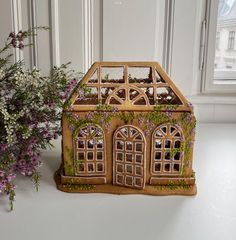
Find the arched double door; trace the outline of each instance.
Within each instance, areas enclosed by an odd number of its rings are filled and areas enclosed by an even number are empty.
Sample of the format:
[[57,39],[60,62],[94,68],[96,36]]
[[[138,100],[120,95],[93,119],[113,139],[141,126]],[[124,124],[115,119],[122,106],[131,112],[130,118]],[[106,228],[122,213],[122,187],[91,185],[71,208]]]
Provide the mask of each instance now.
[[145,179],[146,153],[145,155],[146,149],[146,144],[144,136],[141,130],[131,125],[125,125],[118,128],[115,132],[113,138],[113,184],[116,185],[124,186],[133,188],[137,188],[141,189],[145,187]]

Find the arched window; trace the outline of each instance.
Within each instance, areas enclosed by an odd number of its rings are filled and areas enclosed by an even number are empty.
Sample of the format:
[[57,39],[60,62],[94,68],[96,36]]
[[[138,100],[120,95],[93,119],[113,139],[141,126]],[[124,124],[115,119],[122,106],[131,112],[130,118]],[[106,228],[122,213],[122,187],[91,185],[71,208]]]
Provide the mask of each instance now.
[[182,166],[183,154],[183,150],[181,146],[183,142],[183,135],[182,131],[178,126],[170,124],[164,124],[157,127],[154,131],[152,137],[152,143],[151,170],[152,174],[159,175],[177,175],[180,173]]
[[106,169],[105,162],[105,142],[103,130],[100,126],[92,124],[88,124],[80,128],[76,137],[74,140],[75,158],[75,174],[84,176],[87,175],[100,175],[104,174]]

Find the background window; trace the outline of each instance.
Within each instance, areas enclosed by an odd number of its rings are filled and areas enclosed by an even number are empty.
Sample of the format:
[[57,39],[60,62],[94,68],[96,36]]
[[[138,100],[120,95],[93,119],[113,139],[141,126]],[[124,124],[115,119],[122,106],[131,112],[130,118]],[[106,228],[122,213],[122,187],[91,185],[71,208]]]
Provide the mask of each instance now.
[[[231,31],[229,32],[228,43],[228,50],[233,50],[234,48],[235,35],[235,31]],[[235,22],[234,25],[235,27]]]
[[236,0],[221,0],[217,1],[208,0],[206,3],[207,12],[206,17],[206,57],[203,63],[204,64],[203,79],[203,85],[202,92],[213,92],[217,93],[232,92],[236,92],[236,51],[234,51],[235,46],[236,16]]

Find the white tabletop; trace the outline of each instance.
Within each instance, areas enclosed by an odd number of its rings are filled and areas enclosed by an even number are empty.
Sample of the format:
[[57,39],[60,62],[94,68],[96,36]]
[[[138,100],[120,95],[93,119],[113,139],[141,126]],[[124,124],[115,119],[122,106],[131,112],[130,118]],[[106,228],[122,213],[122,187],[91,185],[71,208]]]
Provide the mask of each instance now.
[[41,169],[42,177],[40,191],[36,194],[29,179],[19,178],[17,184],[17,193],[14,212],[8,212],[8,201],[6,197],[0,199],[0,240],[6,240],[55,240],[77,239],[116,240],[126,239],[139,240],[152,240],[156,239],[165,240],[232,240],[236,240],[236,153],[236,125],[230,124],[199,124],[197,134],[194,156],[194,169],[196,173],[198,192],[196,197],[172,196],[162,197],[139,195],[131,195],[121,196],[106,194],[71,194],[58,191],[53,180],[53,174],[60,164],[60,142],[56,142],[56,148],[52,151],[44,151],[43,156],[44,165]]

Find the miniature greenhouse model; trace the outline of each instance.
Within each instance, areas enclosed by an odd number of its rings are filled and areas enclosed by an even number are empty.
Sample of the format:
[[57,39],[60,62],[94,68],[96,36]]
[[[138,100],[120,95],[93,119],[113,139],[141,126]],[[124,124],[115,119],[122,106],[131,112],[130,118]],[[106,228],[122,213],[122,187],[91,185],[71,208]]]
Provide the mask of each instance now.
[[143,194],[161,195],[174,194],[192,195],[196,194],[195,178],[192,168],[192,160],[195,129],[195,119],[191,105],[181,93],[158,63],[154,62],[99,62],[93,64],[89,70],[74,90],[64,107],[62,122],[63,131],[62,146],[62,165],[55,175],[57,186],[60,190],[70,192],[98,192],[124,194],[138,193]]

